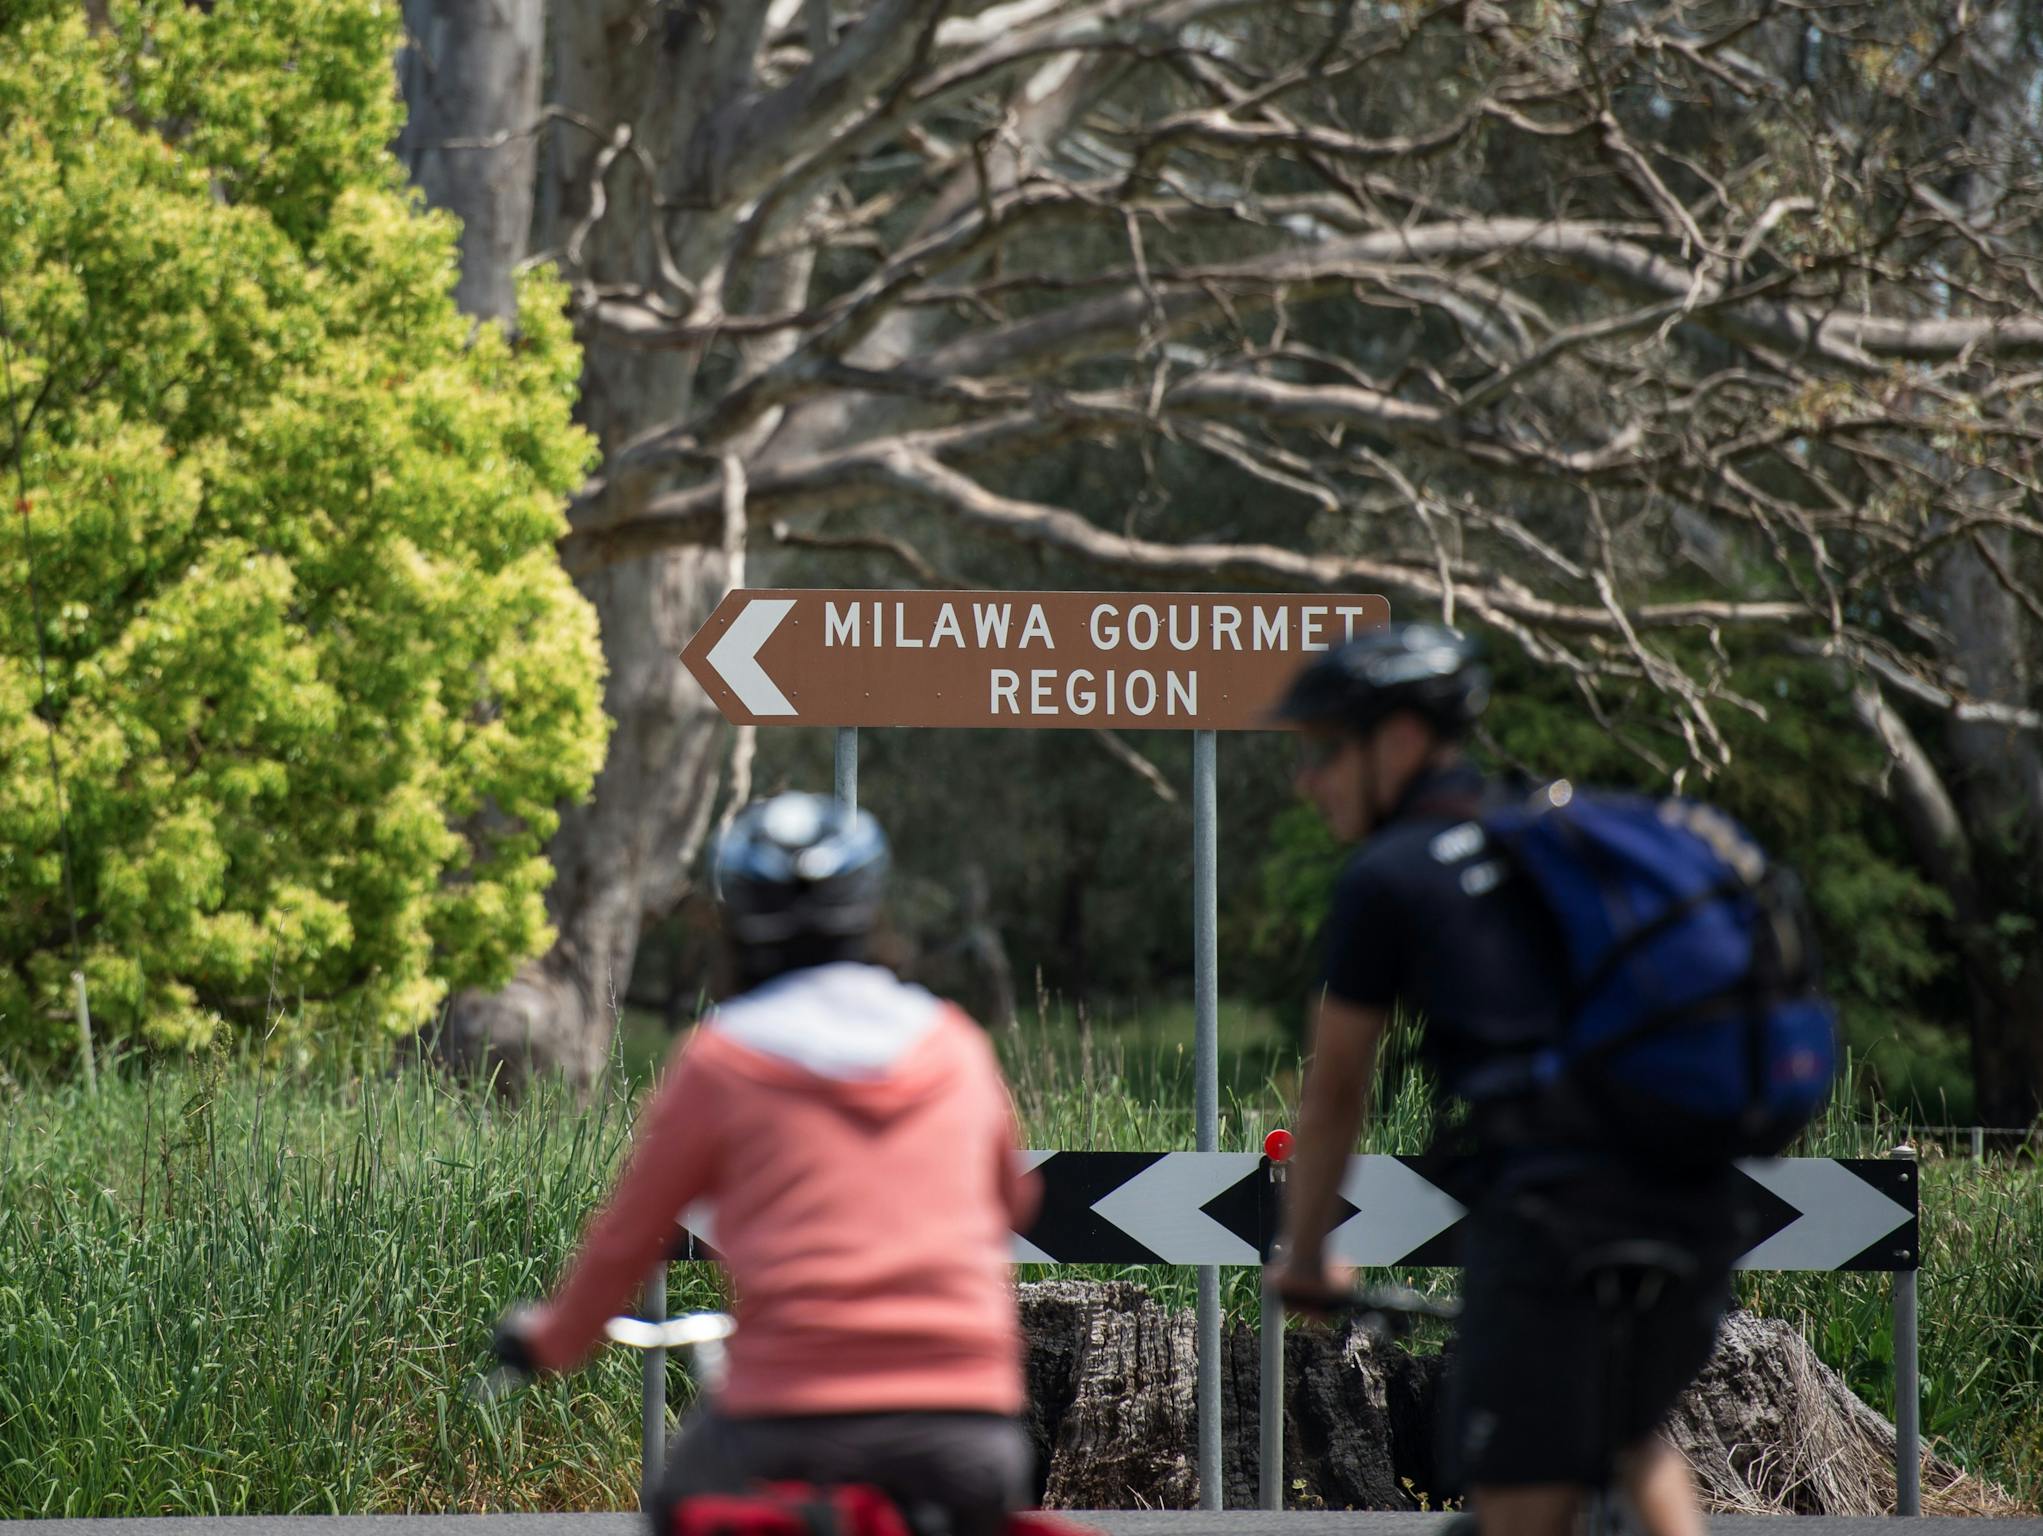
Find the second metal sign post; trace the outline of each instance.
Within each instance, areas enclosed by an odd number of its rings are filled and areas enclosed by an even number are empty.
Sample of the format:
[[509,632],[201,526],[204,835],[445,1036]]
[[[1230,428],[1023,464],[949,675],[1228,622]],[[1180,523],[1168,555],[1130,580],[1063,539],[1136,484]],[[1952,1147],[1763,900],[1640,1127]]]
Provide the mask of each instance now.
[[[1374,595],[741,589],[730,592],[680,654],[724,717],[738,724],[836,726],[835,785],[839,801],[856,807],[858,726],[1191,730],[1193,737],[1193,909],[1195,980],[1195,1118],[1197,1151],[1218,1151],[1216,731],[1270,728],[1272,712],[1305,658],[1390,620],[1388,600]],[[1201,1506],[1217,1510],[1222,1504],[1219,1278],[1217,1266],[1201,1265],[1197,1285],[1198,1466]]]

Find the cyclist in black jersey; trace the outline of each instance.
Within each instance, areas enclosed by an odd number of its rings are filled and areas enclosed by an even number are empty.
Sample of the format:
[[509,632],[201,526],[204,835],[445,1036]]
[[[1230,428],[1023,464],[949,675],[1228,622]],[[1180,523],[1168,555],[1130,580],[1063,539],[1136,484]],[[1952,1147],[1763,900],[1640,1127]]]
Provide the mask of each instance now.
[[[1564,995],[1560,935],[1534,892],[1488,846],[1475,816],[1509,788],[1488,781],[1465,756],[1460,742],[1488,699],[1488,675],[1463,635],[1443,626],[1410,624],[1374,631],[1318,658],[1302,671],[1279,711],[1301,733],[1297,785],[1339,839],[1360,844],[1342,872],[1332,901],[1282,1247],[1273,1280],[1285,1301],[1303,1311],[1334,1309],[1352,1288],[1323,1255],[1346,1155],[1356,1144],[1383,1032],[1399,1004],[1424,1017],[1423,1055],[1442,1090],[1481,1106],[1434,1154],[1433,1173],[1470,1211],[1461,1233],[1464,1307],[1442,1450],[1489,1536],[1543,1536],[1571,1529],[1589,1491],[1616,1482],[1654,1536],[1701,1536],[1702,1522],[1686,1463],[1655,1431],[1708,1356],[1729,1295],[1729,1269],[1746,1242],[1733,1170],[1657,1171],[1600,1144],[1591,1125],[1562,1122],[1546,1103],[1470,1090],[1507,1077],[1557,1029]],[[1683,1274],[1660,1276],[1629,1321],[1620,1372],[1606,1372],[1609,1316],[1581,1280],[1581,1258],[1647,1242],[1682,1259]]]

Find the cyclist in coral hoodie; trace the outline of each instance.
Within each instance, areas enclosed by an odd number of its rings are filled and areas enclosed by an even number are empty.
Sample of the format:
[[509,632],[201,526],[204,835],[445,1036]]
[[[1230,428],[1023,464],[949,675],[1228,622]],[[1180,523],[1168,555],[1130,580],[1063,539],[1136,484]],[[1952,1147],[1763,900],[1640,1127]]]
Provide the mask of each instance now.
[[875,1483],[908,1507],[935,1506],[959,1536],[984,1536],[1031,1499],[1033,1458],[1018,1416],[1023,1405],[1022,1348],[1010,1263],[1010,1235],[1033,1217],[1036,1181],[1021,1166],[1010,1099],[985,1032],[959,1010],[865,959],[889,863],[885,838],[873,818],[816,795],[785,794],[747,806],[717,845],[717,894],[744,991],[714,1009],[680,1046],[642,1116],[628,1163],[554,1296],[542,1306],[513,1312],[499,1328],[499,1355],[526,1371],[576,1368],[672,1241],[680,1214],[697,1201],[710,1205],[738,1316],[725,1388],[682,1427],[649,1510],[659,1530],[674,1500],[691,1493],[740,1491],[751,1480]]

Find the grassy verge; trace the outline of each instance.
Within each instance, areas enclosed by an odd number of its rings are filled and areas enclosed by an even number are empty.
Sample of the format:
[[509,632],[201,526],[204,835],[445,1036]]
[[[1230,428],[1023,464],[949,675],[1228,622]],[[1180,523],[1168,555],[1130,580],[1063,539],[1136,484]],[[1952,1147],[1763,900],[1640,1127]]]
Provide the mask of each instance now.
[[[545,1286],[610,1177],[628,1131],[631,1088],[605,1092],[584,1108],[549,1090],[512,1112],[422,1075],[276,1079],[217,1065],[109,1075],[97,1100],[68,1087],[12,1089],[0,1102],[0,1517],[190,1513],[620,1508],[633,1504],[637,1457],[636,1362],[613,1351],[589,1371],[486,1410],[460,1394],[500,1310]],[[1926,1426],[1958,1461],[2035,1500],[2043,1489],[2043,1181],[2033,1168],[1932,1161],[1925,1165],[1926,1248],[1921,1311]],[[1096,1032],[1052,1021],[1003,1043],[1031,1142],[1039,1147],[1164,1148],[1191,1145],[1191,1052],[1174,1020],[1144,1031]],[[1877,1408],[1892,1411],[1891,1316],[1883,1277],[1749,1276],[1748,1303],[1792,1319]],[[1246,1150],[1290,1114],[1297,1063],[1257,1018],[1230,1015],[1222,1047],[1222,1147]],[[1425,1096],[1407,1072],[1370,1130],[1369,1149],[1409,1151],[1425,1141]],[[1884,1151],[1897,1128],[1837,1112],[1810,1149],[1839,1154]],[[715,1276],[691,1266],[670,1282],[675,1307],[715,1303]],[[1191,1273],[1161,1269],[1120,1272],[1189,1305]],[[1254,1310],[1254,1273],[1226,1270],[1230,1308]]]

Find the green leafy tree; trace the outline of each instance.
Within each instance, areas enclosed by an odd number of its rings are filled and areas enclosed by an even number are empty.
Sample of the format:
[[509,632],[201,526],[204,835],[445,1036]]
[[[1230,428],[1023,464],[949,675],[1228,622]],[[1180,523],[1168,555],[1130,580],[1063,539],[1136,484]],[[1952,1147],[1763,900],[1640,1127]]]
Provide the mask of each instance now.
[[453,987],[497,984],[550,941],[543,849],[562,799],[586,793],[606,744],[595,620],[554,557],[565,493],[589,468],[591,443],[570,419],[580,362],[549,275],[524,276],[515,333],[457,312],[453,221],[422,210],[385,149],[398,125],[389,76],[397,13],[373,0],[265,0],[206,14],[171,2],[118,6],[102,27],[67,9],[0,23],[0,359],[6,367],[0,462],[9,491],[0,630],[0,1047],[35,1057],[67,1049],[72,938],[59,810],[65,814],[84,969],[99,1024],[160,1046],[196,1046],[235,1024],[415,1029]]

